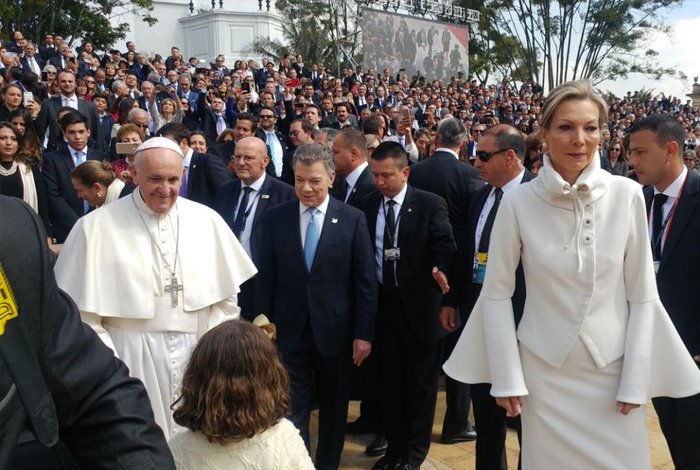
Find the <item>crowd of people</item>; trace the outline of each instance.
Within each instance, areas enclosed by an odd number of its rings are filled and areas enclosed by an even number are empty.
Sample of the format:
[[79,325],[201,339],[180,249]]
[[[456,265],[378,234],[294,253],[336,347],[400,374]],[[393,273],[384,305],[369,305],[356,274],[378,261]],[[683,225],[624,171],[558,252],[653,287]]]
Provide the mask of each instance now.
[[[373,470],[419,469],[430,449],[439,377],[444,363],[447,410],[440,439],[444,445],[476,440],[477,470],[506,469],[505,424],[517,428],[524,469],[559,468],[579,461],[583,468],[649,468],[644,405],[652,398],[677,469],[698,468],[697,428],[700,421],[700,316],[692,296],[700,286],[700,207],[695,205],[700,194],[700,108],[662,94],[649,98],[636,93],[602,99],[587,81],[565,83],[548,94],[533,80],[514,88],[507,79],[490,85],[459,73],[445,81],[386,69],[343,68],[339,76],[320,64],[305,64],[303,56],[241,60],[185,58],[175,46],[168,56],[141,54],[133,42],[99,55],[89,42],[76,47],[49,33],[37,44],[18,31],[0,49],[0,195],[23,200],[35,212],[40,234],[55,257],[56,282],[76,303],[61,301],[68,319],[75,309],[112,352],[116,381],[122,360],[147,392],[151,411],[138,410],[159,468],[339,468],[346,433],[373,433],[366,454],[380,457]],[[318,447],[312,464],[309,419],[313,408],[319,409]],[[76,461],[98,467],[101,460],[66,439]],[[18,260],[0,258],[0,286],[19,283],[1,268]],[[362,400],[360,418],[346,424],[350,400]],[[32,461],[34,446],[12,455],[16,465]],[[12,308],[0,318],[0,341],[12,325]],[[269,320],[274,343],[255,325]],[[35,423],[30,424],[37,442],[47,445]],[[74,410],[64,405],[53,411],[60,418]],[[0,445],[0,469],[11,454]],[[164,438],[169,440],[174,462],[164,452]]]

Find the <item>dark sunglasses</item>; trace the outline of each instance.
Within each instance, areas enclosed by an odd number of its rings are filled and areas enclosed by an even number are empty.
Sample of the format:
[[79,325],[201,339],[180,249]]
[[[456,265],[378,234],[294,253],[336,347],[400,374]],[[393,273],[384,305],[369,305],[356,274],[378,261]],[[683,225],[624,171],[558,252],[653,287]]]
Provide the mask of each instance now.
[[497,151],[492,152],[488,152],[481,150],[477,150],[476,153],[476,157],[483,162],[487,162],[488,161],[494,156],[510,150],[509,148],[505,148]]

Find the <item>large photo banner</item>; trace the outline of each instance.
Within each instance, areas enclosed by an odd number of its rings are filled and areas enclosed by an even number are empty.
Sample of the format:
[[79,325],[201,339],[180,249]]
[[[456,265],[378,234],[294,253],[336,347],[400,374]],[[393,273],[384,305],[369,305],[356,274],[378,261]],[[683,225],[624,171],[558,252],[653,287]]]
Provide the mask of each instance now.
[[363,8],[363,64],[365,69],[374,68],[378,73],[388,67],[393,75],[398,73],[400,69],[404,69],[409,78],[419,74],[429,80],[434,79],[449,81],[450,77],[456,77],[460,71],[468,77],[468,53],[469,33],[467,25],[450,24],[365,8]]

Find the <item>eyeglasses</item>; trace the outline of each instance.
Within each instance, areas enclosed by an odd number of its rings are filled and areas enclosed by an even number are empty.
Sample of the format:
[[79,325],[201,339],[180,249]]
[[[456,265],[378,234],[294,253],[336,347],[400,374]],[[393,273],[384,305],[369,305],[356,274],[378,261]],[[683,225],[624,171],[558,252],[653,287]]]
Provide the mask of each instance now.
[[622,150],[619,148],[612,148],[611,147],[610,152],[619,152]]
[[695,161],[695,159],[690,157],[684,157],[683,159],[684,161],[693,162]]
[[260,115],[259,118],[262,119],[272,119],[276,116],[272,115],[269,115],[270,114],[266,115]]
[[476,157],[483,162],[487,162],[488,161],[494,156],[510,150],[509,148],[505,148],[497,151],[492,152],[488,152],[481,150],[477,150],[476,153]]
[[485,131],[481,129],[480,129],[476,129],[471,132],[473,133],[481,133]]

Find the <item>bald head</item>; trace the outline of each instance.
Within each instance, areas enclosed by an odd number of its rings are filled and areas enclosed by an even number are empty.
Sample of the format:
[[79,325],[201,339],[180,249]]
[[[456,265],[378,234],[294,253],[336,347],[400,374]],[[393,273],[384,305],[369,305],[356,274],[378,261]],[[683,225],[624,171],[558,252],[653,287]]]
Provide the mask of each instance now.
[[236,143],[233,159],[234,163],[234,170],[237,177],[246,185],[250,185],[262,177],[270,160],[267,154],[267,148],[264,141],[256,137],[244,137]]

